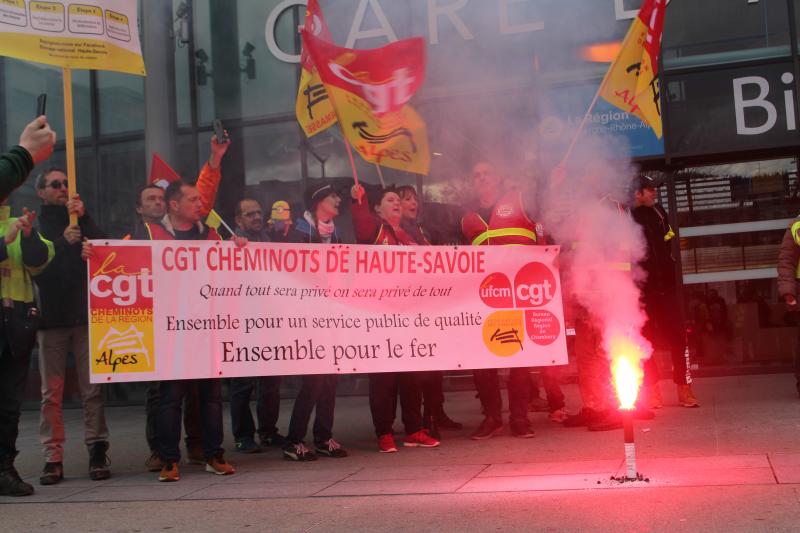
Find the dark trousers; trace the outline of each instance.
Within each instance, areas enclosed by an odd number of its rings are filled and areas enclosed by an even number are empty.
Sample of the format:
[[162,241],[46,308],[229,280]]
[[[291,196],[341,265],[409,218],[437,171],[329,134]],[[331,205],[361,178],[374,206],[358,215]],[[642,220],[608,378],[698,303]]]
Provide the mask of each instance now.
[[158,434],[159,450],[162,461],[177,462],[181,459],[179,447],[181,429],[181,407],[184,399],[194,388],[198,392],[204,456],[208,459],[222,452],[223,433],[222,422],[221,380],[213,379],[194,380],[160,381],[160,398],[158,422]]
[[0,461],[14,458],[17,453],[16,445],[21,405],[30,364],[30,349],[26,354],[18,353],[12,356],[11,349],[6,341],[2,339],[2,352],[0,352]]
[[[530,388],[529,374],[530,368],[511,368],[507,386],[510,415],[511,422],[529,422],[527,417]],[[501,421],[502,401],[497,369],[475,369],[473,373],[474,381],[483,410],[485,416],[490,416]]]
[[302,379],[301,388],[295,401],[291,417],[287,439],[292,443],[296,444],[304,441],[312,411],[315,411],[315,419],[313,429],[314,443],[322,443],[332,438],[336,393],[338,375],[304,375]]
[[[656,348],[667,349],[671,355],[673,370],[673,382],[678,385],[684,385],[691,381],[687,372],[688,364],[686,332],[682,319],[682,313],[679,309],[677,299],[674,295],[663,293],[655,293],[653,294],[644,294],[642,300],[644,309],[647,316],[647,321],[643,329],[643,336]],[[652,385],[659,381],[658,367],[654,357],[650,357],[644,364],[645,384]]]
[[394,372],[369,374],[369,403],[376,435],[393,434],[393,425],[396,414],[398,394],[400,399],[401,415],[406,434],[410,435],[422,429],[422,416],[421,412],[422,396],[419,373],[411,372],[395,373]]
[[[185,441],[187,450],[203,446],[202,433],[200,419],[200,409],[198,393],[196,387],[189,390],[184,399],[183,410],[183,422],[185,434]],[[145,403],[146,417],[146,438],[150,450],[155,452],[159,451],[158,436],[158,419],[160,400],[160,382],[151,382],[146,391]]]
[[441,417],[444,413],[443,406],[444,402],[443,381],[443,372],[439,371],[430,371],[426,372],[420,372],[420,381],[422,389],[423,405],[423,418],[436,417]]
[[544,388],[550,412],[565,408],[565,396],[560,386],[560,370],[556,367],[540,367],[539,369],[543,388]]
[[277,423],[279,415],[281,376],[269,376],[268,377],[246,378],[232,378],[229,385],[231,422],[234,440],[238,442],[244,439],[254,439],[256,428],[250,408],[251,393],[256,389],[256,413],[258,425],[258,435],[268,437],[278,433]]

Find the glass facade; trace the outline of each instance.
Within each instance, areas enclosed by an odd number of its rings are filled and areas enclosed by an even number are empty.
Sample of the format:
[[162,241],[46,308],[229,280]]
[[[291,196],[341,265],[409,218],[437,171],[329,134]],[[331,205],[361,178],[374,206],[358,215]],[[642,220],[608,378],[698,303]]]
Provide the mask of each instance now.
[[[780,324],[774,279],[775,253],[783,230],[799,209],[796,152],[800,143],[796,59],[800,0],[672,0],[668,8],[663,46],[664,141],[611,108],[598,107],[588,130],[618,135],[619,157],[631,155],[643,168],[668,174],[672,188],[661,193],[674,225],[679,229],[681,266],[687,286],[687,317],[691,318],[695,297],[715,289],[728,306],[750,306],[759,297],[774,307],[769,322],[760,314],[763,324]],[[175,143],[163,156],[184,176],[193,177],[207,156],[212,120],[220,118],[234,141],[225,161],[225,181],[218,200],[218,211],[230,218],[235,200],[247,195],[266,203],[287,198],[296,212],[301,209],[302,191],[307,181],[322,177],[339,179],[345,188],[352,174],[340,132],[335,128],[306,140],[294,118],[300,42],[294,29],[304,21],[301,1],[269,0],[172,0],[172,20],[160,30],[169,48],[153,51],[169,58],[166,70],[149,73],[166,78],[172,94],[147,94],[146,79],[117,73],[76,71],[73,77],[79,191],[102,227],[112,236],[124,235],[134,220],[134,194],[146,181],[149,156],[147,140],[165,132]],[[456,2],[437,0],[320,0],[336,42],[358,48],[380,46],[395,38],[422,36],[427,44],[427,79],[414,104],[427,122],[433,157],[430,175],[423,178],[384,168],[386,182],[421,184],[427,200],[457,205],[471,191],[463,178],[467,161],[491,151],[512,154],[538,172],[561,152],[550,148],[547,141],[568,135],[582,116],[607,67],[608,53],[624,36],[641,0],[512,0]],[[33,114],[38,93],[48,92],[49,119],[57,131],[63,132],[60,69],[4,58],[0,60],[0,140],[10,145]],[[30,182],[11,198],[14,209],[39,205]],[[359,177],[367,184],[380,183],[375,167],[358,160]],[[750,328],[751,311],[729,312],[731,327]],[[158,102],[168,106],[157,122],[148,122],[148,109]],[[64,164],[63,143],[51,162]],[[457,206],[446,213],[442,220],[456,220]]]

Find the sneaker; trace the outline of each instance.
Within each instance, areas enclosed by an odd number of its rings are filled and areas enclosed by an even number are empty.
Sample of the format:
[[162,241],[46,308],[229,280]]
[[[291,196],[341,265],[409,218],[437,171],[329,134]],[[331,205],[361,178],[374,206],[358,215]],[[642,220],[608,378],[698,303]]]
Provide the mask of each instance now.
[[645,386],[643,390],[645,394],[645,405],[650,409],[658,409],[662,408],[664,403],[659,384],[657,383],[651,385]]
[[180,477],[177,463],[168,461],[163,463],[158,479],[159,482],[174,482],[179,481]]
[[152,472],[158,472],[162,469],[163,463],[158,452],[156,451],[151,451],[150,457],[146,460],[145,465],[147,471]]
[[63,464],[60,462],[46,462],[42,474],[39,479],[40,485],[53,485],[59,483],[63,478]]
[[315,452],[319,455],[335,458],[343,458],[348,456],[347,451],[343,449],[338,442],[331,438],[326,441],[320,442],[315,444]]
[[694,395],[690,384],[685,384],[683,385],[678,385],[677,388],[678,401],[683,407],[692,408],[696,408],[701,406],[698,401]]
[[510,425],[511,432],[514,437],[521,438],[531,438],[535,436],[535,432],[531,427],[529,421],[521,421],[519,422],[512,422]]
[[288,444],[283,448],[283,455],[285,459],[301,462],[304,461],[313,461],[317,459],[316,455],[302,443]]
[[277,447],[282,448],[288,444],[290,444],[287,438],[277,433],[272,434],[259,434],[259,439],[263,447]]
[[378,439],[379,452],[383,453],[393,453],[398,451],[392,433],[381,435]]
[[539,397],[535,397],[530,400],[528,410],[529,408],[529,412],[547,412],[550,410],[549,405],[546,399]]
[[206,460],[204,452],[202,447],[192,447],[187,450],[186,463],[192,465],[202,465],[206,464]]
[[16,497],[33,495],[34,490],[33,486],[23,481],[20,477],[13,464],[13,457],[10,457],[0,462],[0,496],[11,496]]
[[230,475],[235,473],[235,468],[223,458],[223,454],[220,452],[206,462],[205,467],[205,471],[211,473],[218,475]]
[[422,429],[410,435],[409,435],[404,439],[403,444],[406,447],[422,447],[426,448],[437,447],[441,444],[438,439],[432,437],[426,429]]
[[503,425],[501,421],[491,416],[486,416],[481,424],[474,433],[469,437],[473,440],[486,440],[502,432]]
[[93,443],[89,450],[90,457],[89,466],[89,478],[96,481],[109,479],[111,474],[109,468],[110,462],[107,456],[107,453],[109,446],[108,442],[101,441]]
[[560,408],[553,411],[549,413],[548,418],[551,422],[558,423],[563,423],[567,419],[568,415],[564,408]]
[[262,452],[262,448],[251,438],[247,438],[235,442],[235,450],[240,453],[247,454],[259,453]]
[[587,426],[600,415],[595,410],[584,407],[577,414],[573,415],[568,414],[562,423],[566,427],[582,427]]
[[608,431],[623,428],[622,416],[619,410],[615,409],[610,409],[599,414],[590,421],[587,425],[589,431]]

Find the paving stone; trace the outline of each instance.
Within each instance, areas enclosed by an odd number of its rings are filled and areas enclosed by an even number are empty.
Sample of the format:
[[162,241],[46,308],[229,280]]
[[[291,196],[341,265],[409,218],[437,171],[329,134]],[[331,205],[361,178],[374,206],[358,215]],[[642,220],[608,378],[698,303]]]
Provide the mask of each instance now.
[[623,459],[615,460],[580,461],[568,462],[538,463],[519,463],[493,464],[478,474],[478,478],[489,477],[558,475],[563,474],[605,474],[610,476],[617,471]]
[[192,500],[241,499],[293,498],[310,497],[330,486],[330,482],[273,483],[272,483],[260,483],[224,483],[214,484],[186,495],[180,499]]
[[391,467],[366,467],[351,476],[346,481],[368,481],[391,480],[418,480],[425,482],[432,480],[445,480],[454,478],[463,479],[470,479],[485,469],[487,465],[446,465],[444,466],[413,466]]
[[478,493],[520,491],[543,491],[589,489],[608,488],[608,484],[597,484],[611,477],[605,474],[567,474],[562,475],[513,476],[493,477],[479,477],[471,480],[458,490],[459,493]]
[[343,481],[329,487],[314,496],[360,496],[383,495],[420,494],[453,493],[470,478],[466,477],[461,479],[433,479],[429,480],[411,479],[391,479],[360,481]]

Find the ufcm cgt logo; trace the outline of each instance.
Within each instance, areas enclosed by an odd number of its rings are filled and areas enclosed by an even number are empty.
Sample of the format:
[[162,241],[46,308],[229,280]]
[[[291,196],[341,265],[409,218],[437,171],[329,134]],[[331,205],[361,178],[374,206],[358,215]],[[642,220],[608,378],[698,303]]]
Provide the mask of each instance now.
[[153,346],[153,297],[152,252],[150,247],[132,246],[114,248],[95,247],[96,252],[89,265],[90,276],[89,287],[91,310],[90,320],[92,367],[93,373],[149,372],[155,369]]
[[556,296],[556,281],[554,273],[544,263],[532,262],[521,268],[514,278],[513,284],[505,273],[492,273],[484,279],[479,288],[479,294],[483,302],[488,306],[499,310],[490,314],[485,321],[483,327],[484,343],[493,354],[503,357],[509,357],[523,351],[527,341],[544,346],[551,344],[557,339],[561,331],[560,322],[554,314],[546,310],[538,308],[548,305]]

